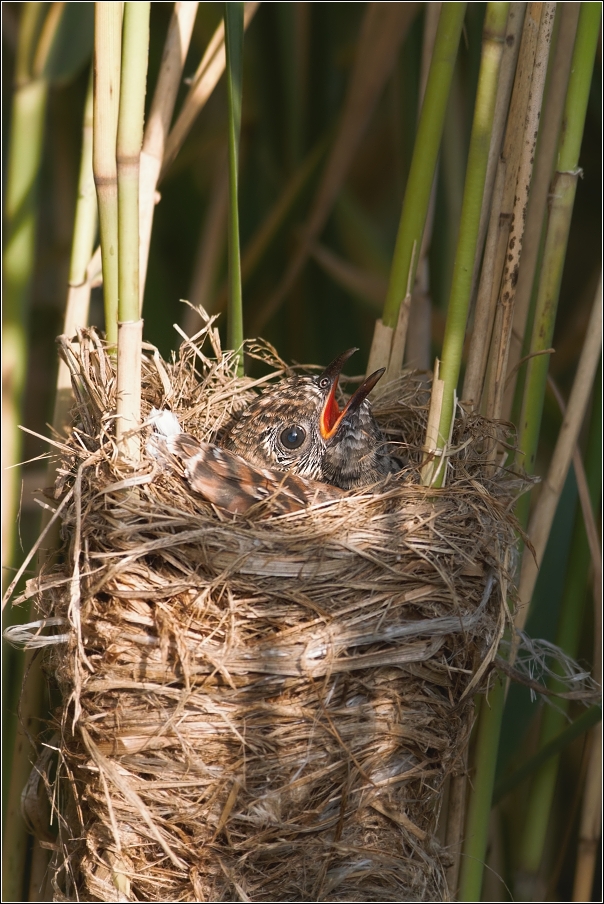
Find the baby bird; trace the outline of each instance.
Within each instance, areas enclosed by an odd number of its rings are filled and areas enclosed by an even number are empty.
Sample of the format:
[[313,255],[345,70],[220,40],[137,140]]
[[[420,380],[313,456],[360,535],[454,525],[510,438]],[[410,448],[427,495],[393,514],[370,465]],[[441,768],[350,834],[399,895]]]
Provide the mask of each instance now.
[[178,460],[190,488],[211,503],[232,514],[245,514],[255,505],[271,498],[272,512],[282,514],[297,511],[312,503],[327,503],[339,498],[344,490],[366,486],[400,469],[398,462],[385,452],[383,439],[366,397],[384,373],[384,369],[376,371],[361,384],[341,411],[336,399],[336,392],[342,367],[356,349],[351,349],[338,356],[319,377],[292,377],[264,393],[245,410],[219,446],[199,440],[182,432],[176,418],[168,412],[153,411],[151,420],[157,430],[148,447],[150,454],[164,463]]
[[318,377],[294,376],[265,392],[245,410],[223,441],[222,446],[257,466],[286,471],[346,489],[366,486],[399,469],[399,465],[384,449],[384,440],[371,411],[367,396],[385,372],[383,368],[370,375],[358,388],[341,411],[335,397],[342,366],[357,349],[352,348],[342,353]]

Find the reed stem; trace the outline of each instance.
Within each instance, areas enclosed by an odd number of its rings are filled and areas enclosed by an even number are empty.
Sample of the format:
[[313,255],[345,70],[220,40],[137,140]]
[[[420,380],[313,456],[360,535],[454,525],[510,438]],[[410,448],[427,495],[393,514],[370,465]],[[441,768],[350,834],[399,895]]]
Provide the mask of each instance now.
[[119,263],[118,270],[118,321],[117,404],[116,435],[121,454],[137,462],[140,455],[140,441],[136,430],[140,422],[142,321],[139,312],[140,297],[139,286],[139,200],[140,156],[143,136],[144,108],[148,59],[150,2],[125,2],[124,8],[123,34],[119,114],[117,136],[117,154]]
[[502,150],[502,142],[514,117],[510,109],[510,97],[515,83],[519,54],[522,46],[527,53],[524,26],[526,3],[511,3],[509,12],[501,64],[492,133],[479,228],[478,251],[474,264],[473,287],[472,291],[474,312],[474,319],[469,347],[462,394],[462,398],[466,404],[471,403],[475,410],[479,405],[483,387],[486,364],[494,314],[494,285],[496,271],[495,256],[499,218],[503,197],[505,165],[505,154]]
[[[536,456],[548,367],[548,356],[537,353],[551,347],[559,294],[577,182],[580,174],[578,163],[599,30],[601,8],[599,4],[585,3],[581,7],[563,119],[563,126],[559,140],[556,171],[550,190],[550,209],[530,350],[531,357],[527,365],[525,387],[519,423],[518,451],[515,464],[532,474]],[[517,513],[525,520],[529,502],[527,495],[518,502]]]
[[[585,611],[587,583],[590,563],[590,552],[582,513],[577,511],[570,550],[569,562],[556,637],[556,644],[573,658],[577,655]],[[543,764],[535,776],[530,789],[527,812],[520,849],[519,868],[522,874],[529,877],[537,874],[542,860],[548,827],[550,823],[560,756],[556,755]],[[592,509],[596,510],[600,499],[602,484],[601,455],[602,451],[601,368],[600,362],[600,372],[594,383],[595,388],[589,434],[585,459],[585,467]],[[555,707],[549,706],[544,708],[539,735],[539,749],[542,749],[564,730],[569,702],[558,698]],[[551,690],[555,690],[559,683],[554,680],[548,683]]]
[[413,287],[418,259],[418,251],[421,245],[444,124],[444,120],[466,7],[466,3],[450,2],[442,6],[431,63],[403,205],[382,319],[384,326],[394,329],[398,319],[399,309],[409,286]]
[[156,190],[164,154],[165,146],[186,59],[199,4],[195,2],[175,2],[165,42],[160,70],[145,130],[143,145],[140,157],[140,262],[139,266],[140,312],[142,310],[153,221],[156,202]]
[[[476,770],[470,800],[462,873],[460,901],[479,901],[487,837],[488,821],[505,695],[503,687],[498,684],[490,699],[490,708],[484,707],[479,720],[477,740]],[[563,132],[558,157],[558,170],[564,162],[565,176],[569,176],[568,169],[575,170],[574,181],[569,184],[574,194],[577,161],[583,129],[587,99],[596,46],[601,6],[587,3],[582,6],[573,59],[573,73],[569,85],[565,110],[566,128]],[[507,310],[500,329],[500,341],[497,368],[490,389],[490,413],[495,417],[502,397],[504,371],[502,366],[506,360],[511,311]],[[521,461],[530,473],[534,464],[539,426],[529,425],[525,414],[520,426],[519,448],[523,450]],[[541,328],[551,319],[552,329],[559,286],[559,278],[552,283],[552,275],[544,257],[543,278],[538,295],[550,298],[552,303],[541,308],[548,316]],[[533,403],[530,414],[540,422],[544,391],[535,377],[529,382],[527,374],[525,399],[530,398]],[[552,235],[552,243],[560,259],[553,255],[549,264],[560,271],[566,247],[566,236],[562,244],[558,237],[554,244]],[[551,35],[552,11],[547,4],[542,17],[542,24]],[[516,510],[521,524],[526,525],[528,507],[521,501]],[[573,204],[563,206],[568,229]],[[531,359],[528,367],[538,361],[540,366],[547,357],[542,355]],[[520,164],[518,183],[522,184],[521,174],[528,168]],[[559,194],[555,193],[552,203],[554,207],[559,205]],[[542,36],[540,27],[539,43],[543,44],[546,34]],[[591,40],[586,39],[589,30]]]
[[524,132],[543,3],[528,3],[525,12],[512,94],[508,112],[502,151],[498,156],[486,243],[478,288],[472,337],[462,398],[477,410],[488,394],[488,376],[489,351],[494,341],[492,335],[503,270],[506,247],[508,243],[521,150],[524,142]]
[[523,345],[530,317],[529,312],[539,257],[543,249],[542,239],[546,228],[549,191],[569,78],[580,7],[580,3],[569,2],[558,5],[556,21],[554,49],[548,72],[543,112],[540,126],[535,168],[527,212],[527,223],[517,285],[513,328],[511,340],[507,382],[502,413],[504,419],[509,419],[512,411],[516,383],[524,380],[525,367],[517,364],[529,349]]
[[504,258],[503,275],[499,296],[491,347],[491,367],[487,398],[487,415],[498,420],[501,414],[505,386],[519,265],[523,245],[526,222],[525,214],[531,184],[551,39],[555,20],[555,3],[544,3],[542,12],[524,124],[524,137],[522,142],[507,245]]
[[117,344],[118,299],[118,196],[116,146],[119,106],[122,33],[122,2],[103,2],[95,3],[94,88],[93,159],[94,178],[97,194],[103,277],[103,288],[106,340],[111,347]]
[[[602,339],[602,281],[600,280],[587,329],[584,343],[567,407],[547,474],[529,524],[528,534],[533,548],[526,548],[523,556],[518,589],[518,606],[515,618],[516,627],[520,630],[524,628],[538,573],[543,557],[556,509],[583,421],[601,353]],[[546,359],[550,356],[539,356]]]
[[[87,271],[93,251],[98,225],[98,210],[92,163],[93,149],[93,72],[91,68],[84,112],[80,166],[72,248],[69,273],[69,286],[62,333],[71,337],[77,329],[87,325],[91,287]],[[68,424],[72,396],[70,375],[66,363],[60,358],[53,418],[53,429],[62,436]],[[52,478],[49,485],[55,482]]]
[[[509,3],[487,3],[487,11],[484,25],[482,55],[466,173],[460,228],[450,295],[440,369],[440,378],[444,384],[436,450],[442,453],[449,436],[454,415],[455,395],[460,373],[467,317],[472,287],[472,278],[476,253],[484,187],[490,146],[498,82]],[[440,468],[436,477],[431,470],[424,479],[428,482],[440,487],[444,480],[444,468]]]
[[21,441],[17,425],[21,420],[21,410],[27,362],[27,319],[33,269],[37,215],[37,180],[42,154],[48,87],[46,78],[36,76],[32,70],[32,62],[46,7],[44,3],[29,3],[24,6],[18,41],[14,91],[12,105],[8,154],[5,203],[6,233],[3,264],[2,409],[2,548],[3,562],[8,565],[12,559],[17,493],[21,469],[12,466],[19,462]]
[[243,356],[241,352],[244,337],[243,326],[243,309],[239,227],[238,186],[239,146],[241,124],[244,4],[240,2],[225,3],[225,20],[226,66],[228,109],[228,153],[229,187],[228,233],[229,288],[227,330],[227,346],[238,353],[238,373],[243,375]]
[[[39,69],[41,33],[45,30],[48,36],[47,3],[32,2],[23,5],[19,24],[7,164],[5,203],[6,238],[4,247],[2,365],[2,552],[3,567],[13,563],[18,492],[21,476],[21,469],[15,466],[21,459],[21,434],[19,430],[28,356],[27,323],[32,281],[36,239],[38,175],[42,158],[49,81],[43,74],[43,65]],[[21,792],[30,773],[30,748],[24,723],[10,710],[3,716],[3,787],[8,791],[3,797],[3,825],[10,830],[3,833],[2,900],[20,901],[24,897],[28,837],[20,807]],[[20,687],[24,664],[19,662],[4,684],[3,693],[12,711],[11,687]],[[33,695],[39,700],[39,686]]]
[[[169,134],[166,143],[159,181],[161,181],[177,155],[194,122],[216,86],[225,69],[225,52],[224,23],[221,21],[210,41],[191,83],[191,86],[174,125]],[[244,29],[246,29],[253,18],[260,4],[259,2],[245,2],[244,7]]]

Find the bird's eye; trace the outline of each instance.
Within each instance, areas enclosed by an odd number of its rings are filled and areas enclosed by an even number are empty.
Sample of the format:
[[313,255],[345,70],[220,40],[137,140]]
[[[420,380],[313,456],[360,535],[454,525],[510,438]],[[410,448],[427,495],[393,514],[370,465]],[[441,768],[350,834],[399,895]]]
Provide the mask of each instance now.
[[323,388],[327,388],[330,384],[330,382],[331,382],[329,377],[324,377],[319,380],[319,387],[323,389]]
[[283,447],[287,449],[298,449],[303,444],[306,437],[306,432],[303,427],[296,425],[290,425],[284,429],[280,435],[280,441]]

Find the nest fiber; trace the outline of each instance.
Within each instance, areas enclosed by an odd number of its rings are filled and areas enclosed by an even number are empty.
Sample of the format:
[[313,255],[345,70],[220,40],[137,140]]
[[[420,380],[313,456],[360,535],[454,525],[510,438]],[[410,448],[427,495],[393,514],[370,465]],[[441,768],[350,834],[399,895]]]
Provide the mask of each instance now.
[[[54,798],[60,830],[53,865],[56,900],[145,901],[448,901],[446,874],[451,854],[438,842],[437,827],[446,778],[461,771],[471,720],[471,695],[486,688],[490,666],[503,630],[514,540],[509,487],[487,461],[495,426],[459,415],[445,490],[420,487],[418,473],[426,418],[425,390],[417,377],[404,377],[386,388],[373,409],[385,434],[407,459],[407,467],[374,487],[285,515],[272,514],[270,498],[245,516],[229,517],[193,493],[180,473],[164,469],[145,452],[135,471],[117,457],[114,437],[115,377],[112,362],[94,331],[61,343],[76,395],[73,428],[63,454],[57,486],[66,562],[28,586],[49,624],[62,624],[63,636],[48,649],[47,668],[61,691],[62,707],[56,716],[59,752]],[[237,376],[237,360],[220,351],[217,333],[210,323],[168,365],[149,347],[143,359],[143,418],[154,408],[171,407],[185,431],[214,442],[262,387],[281,378],[287,368],[268,346],[251,342],[246,349],[272,372],[257,380]]]

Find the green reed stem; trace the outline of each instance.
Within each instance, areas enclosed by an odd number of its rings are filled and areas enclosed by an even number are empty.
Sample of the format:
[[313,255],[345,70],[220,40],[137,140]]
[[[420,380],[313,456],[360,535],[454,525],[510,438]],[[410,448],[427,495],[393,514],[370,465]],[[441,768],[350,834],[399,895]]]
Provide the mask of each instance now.
[[117,134],[118,226],[119,269],[118,282],[118,318],[119,322],[139,320],[139,193],[140,153],[142,145],[148,57],[150,2],[126,2],[124,7],[119,116]]
[[[228,98],[228,158],[229,180],[228,241],[229,280],[227,335],[227,346],[237,352],[241,349],[244,337],[238,201],[238,166],[241,117],[244,14],[244,4],[240,2],[226,2],[224,15],[225,29],[227,94]],[[243,374],[243,356],[239,356],[238,371]]]
[[[466,173],[459,234],[447,315],[439,378],[444,382],[443,401],[440,417],[437,448],[443,449],[447,442],[454,413],[454,400],[460,372],[478,237],[484,188],[495,109],[495,104],[509,4],[500,2],[489,2],[487,8],[483,34],[482,55]],[[435,486],[441,486],[446,472],[441,466],[435,480]]]
[[103,277],[103,289],[106,337],[109,344],[115,346],[117,342],[118,299],[118,215],[116,145],[119,106],[122,28],[122,3],[118,2],[95,3],[95,29],[94,62],[95,74],[94,93],[93,160],[94,177],[97,193]]
[[[589,93],[597,45],[601,12],[600,3],[582,3],[573,56],[572,69],[568,88],[558,149],[558,160],[550,191],[550,213],[545,242],[530,350],[532,356],[527,365],[524,395],[519,424],[518,452],[515,463],[531,474],[534,469],[550,356],[537,354],[551,346],[563,269],[577,183],[580,173],[578,164]],[[525,522],[529,504],[528,493],[518,503],[517,513]]]
[[400,307],[409,286],[413,288],[432,187],[444,124],[445,115],[466,7],[467,3],[449,2],[442,6],[424,100],[418,126],[418,130],[405,195],[382,319],[385,326],[394,329],[397,323]]

